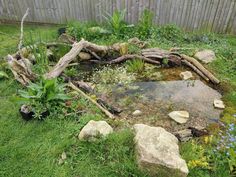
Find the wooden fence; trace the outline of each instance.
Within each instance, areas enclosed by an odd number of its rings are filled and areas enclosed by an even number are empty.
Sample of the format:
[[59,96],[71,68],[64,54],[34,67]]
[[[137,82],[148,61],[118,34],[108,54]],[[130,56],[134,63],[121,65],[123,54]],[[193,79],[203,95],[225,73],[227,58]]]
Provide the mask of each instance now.
[[211,31],[219,33],[227,33],[236,34],[236,0],[0,0],[0,20],[13,21],[19,21],[28,7],[30,8],[30,14],[27,18],[27,22],[54,23],[65,23],[72,20],[91,21],[103,21],[106,14],[112,14],[116,9],[119,10],[126,9],[126,20],[130,23],[136,23],[138,20],[144,9],[148,9],[154,13],[154,22],[159,25],[168,24],[175,24],[183,28],[183,29],[191,31],[196,30]]

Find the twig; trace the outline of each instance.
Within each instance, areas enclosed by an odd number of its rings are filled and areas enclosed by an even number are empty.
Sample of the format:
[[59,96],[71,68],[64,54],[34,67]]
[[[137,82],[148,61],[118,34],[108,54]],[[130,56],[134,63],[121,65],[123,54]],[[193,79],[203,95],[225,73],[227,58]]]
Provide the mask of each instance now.
[[23,25],[24,21],[28,14],[29,10],[29,8],[27,8],[27,9],[23,17],[22,16],[21,25],[21,29],[20,40],[18,46],[18,47],[19,52],[22,46],[23,40]]
[[97,103],[97,102],[87,95],[81,90],[77,87],[71,82],[69,82],[68,86],[70,87],[82,95],[91,102],[98,107],[101,111],[105,113],[108,117],[113,119],[114,117],[114,115],[112,114],[107,110]]

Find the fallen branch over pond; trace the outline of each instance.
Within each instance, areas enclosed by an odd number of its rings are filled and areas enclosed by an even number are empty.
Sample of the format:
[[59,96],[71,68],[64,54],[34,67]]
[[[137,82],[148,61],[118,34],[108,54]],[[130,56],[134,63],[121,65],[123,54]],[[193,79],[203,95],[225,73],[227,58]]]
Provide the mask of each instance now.
[[69,82],[68,86],[79,93],[88,100],[100,109],[104,114],[108,116],[108,117],[113,119],[114,117],[114,115],[109,112],[109,111],[104,108],[94,100],[90,97],[77,87],[71,82]]

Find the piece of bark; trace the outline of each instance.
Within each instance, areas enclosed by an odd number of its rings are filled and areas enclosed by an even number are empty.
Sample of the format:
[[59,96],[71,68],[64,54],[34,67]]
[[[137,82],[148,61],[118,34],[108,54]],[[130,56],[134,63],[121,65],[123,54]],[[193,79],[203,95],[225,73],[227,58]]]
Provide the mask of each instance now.
[[78,92],[84,97],[90,101],[92,103],[98,107],[104,114],[108,116],[108,117],[113,119],[114,117],[114,115],[109,112],[109,111],[104,108],[99,104],[98,105],[97,101],[93,100],[92,98],[87,95],[81,90],[77,87],[71,82],[69,82],[68,86],[72,88],[74,90]]
[[208,77],[211,82],[215,84],[219,84],[220,82],[216,77],[205,68],[204,68],[202,64],[200,63],[195,59],[186,55],[182,54],[181,53],[181,57],[185,60],[189,62],[195,66],[197,68],[207,77]]
[[182,60],[182,64],[183,63],[187,66],[189,67],[201,77],[205,80],[208,81],[209,81],[209,78],[208,78],[197,68],[189,62],[185,60]]

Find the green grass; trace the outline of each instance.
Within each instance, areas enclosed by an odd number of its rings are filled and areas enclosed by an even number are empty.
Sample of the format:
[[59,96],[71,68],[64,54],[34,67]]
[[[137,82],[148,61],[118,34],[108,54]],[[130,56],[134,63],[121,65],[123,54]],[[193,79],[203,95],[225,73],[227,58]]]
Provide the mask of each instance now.
[[[47,119],[44,121],[34,121],[26,122],[22,120],[18,112],[19,106],[12,100],[14,96],[21,87],[13,78],[12,74],[8,71],[9,75],[12,79],[0,80],[0,97],[1,101],[0,114],[0,176],[9,177],[27,176],[28,177],[45,177],[52,176],[64,177],[77,176],[88,177],[92,176],[97,177],[126,177],[130,176],[143,177],[148,175],[139,170],[135,158],[133,136],[132,132],[128,130],[122,130],[108,136],[108,139],[101,139],[92,143],[78,141],[77,136],[81,128],[91,119],[104,119],[104,116],[92,106],[90,106],[90,111],[79,118],[80,121],[69,119],[61,119],[60,116]],[[219,78],[224,81],[224,85],[229,87],[224,97],[231,114],[234,113],[236,104],[236,93],[234,89],[236,84],[236,72],[233,67],[235,63],[235,58],[227,58],[227,52],[231,50],[235,51],[236,47],[236,37],[230,36],[220,36],[216,38],[221,41],[225,41],[226,47],[222,46],[222,42],[191,42],[183,41],[181,36],[177,35],[183,35],[180,31],[175,29],[171,26],[162,29],[161,32],[155,31],[147,37],[151,47],[158,47],[168,49],[175,46],[182,47],[191,47],[194,49],[186,52],[191,55],[196,48],[207,48],[212,49],[217,52],[217,60],[207,67]],[[19,34],[19,25],[6,25],[0,24],[0,60],[9,53],[14,53],[17,47]],[[55,40],[57,35],[57,27],[49,26],[31,26],[25,25],[25,34],[26,42]],[[100,44],[109,44],[120,41],[127,41],[114,35],[107,35],[93,39]],[[194,169],[190,171],[190,176],[215,176],[207,170],[203,169]],[[64,164],[58,165],[58,159],[63,151],[67,153],[67,158]],[[183,156],[187,158],[196,152],[191,151],[191,146],[187,146],[187,150],[182,151]],[[85,105],[89,104],[84,100],[78,100]],[[224,114],[229,115],[228,108]],[[111,125],[116,123],[110,121]]]

